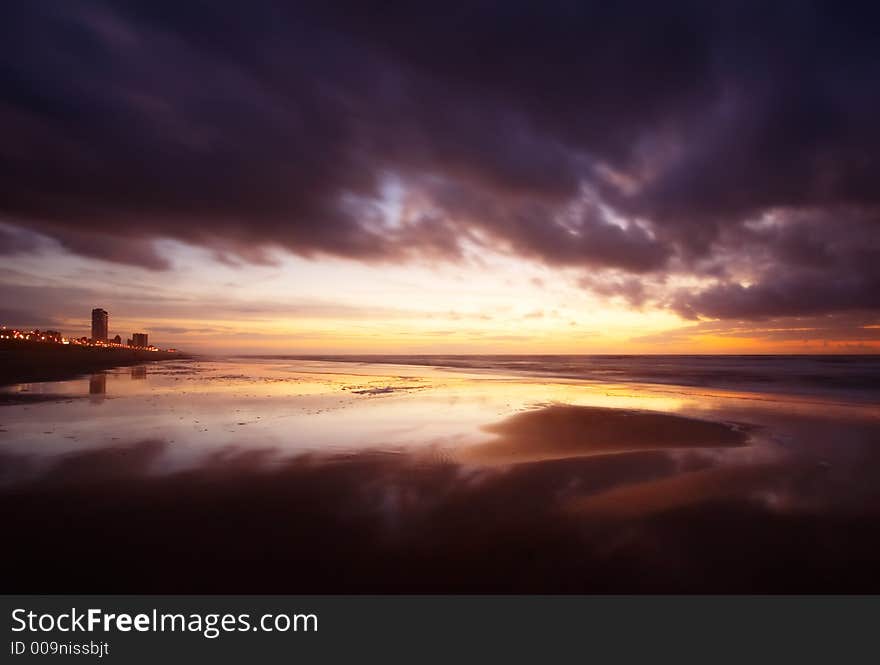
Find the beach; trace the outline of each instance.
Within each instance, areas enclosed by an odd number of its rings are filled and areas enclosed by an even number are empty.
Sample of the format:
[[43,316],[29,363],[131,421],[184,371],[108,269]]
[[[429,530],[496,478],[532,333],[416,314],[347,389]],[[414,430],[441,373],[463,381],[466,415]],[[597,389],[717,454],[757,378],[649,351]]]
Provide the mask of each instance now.
[[835,592],[880,590],[874,563],[880,553],[880,429],[873,360],[768,358],[522,358],[275,358],[182,359],[116,368],[75,379],[14,384],[2,389],[0,412],[0,514],[15,540],[2,554],[9,592],[445,592]]

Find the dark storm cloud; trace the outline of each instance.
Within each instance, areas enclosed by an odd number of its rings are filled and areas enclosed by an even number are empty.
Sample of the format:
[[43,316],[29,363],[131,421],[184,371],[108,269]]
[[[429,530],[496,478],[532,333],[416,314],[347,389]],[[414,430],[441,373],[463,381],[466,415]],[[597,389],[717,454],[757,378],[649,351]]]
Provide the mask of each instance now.
[[738,245],[740,254],[732,254],[740,263],[749,265],[757,280],[752,283],[723,280],[700,292],[678,292],[672,299],[673,308],[688,319],[703,316],[714,318],[758,320],[784,316],[801,316],[852,311],[880,311],[880,219],[877,215],[836,209],[828,213],[775,217],[771,223],[755,229],[741,229],[731,243]]
[[616,297],[620,298],[633,307],[640,307],[645,304],[648,296],[645,283],[637,278],[616,276],[599,279],[585,275],[579,281],[579,286],[605,297]]
[[687,318],[696,318],[700,315],[724,319],[731,318],[757,320],[781,316],[797,316],[842,311],[880,309],[880,278],[848,273],[835,278],[818,272],[813,273],[777,274],[766,275],[763,282],[746,286],[728,283],[720,284],[694,295],[687,296],[676,301],[676,310]]
[[[266,247],[279,246],[303,255],[328,254],[364,260],[461,257],[466,246],[488,246],[556,266],[586,270],[590,289],[637,304],[660,301],[689,317],[756,318],[878,309],[880,118],[878,10],[844,3],[780,2],[471,3],[462,6],[352,3],[182,3],[73,1],[17,3],[6,10],[0,32],[0,219],[44,233],[78,254],[159,269],[167,266],[152,240],[167,237],[211,247],[226,260],[264,261]],[[663,295],[647,291],[671,274],[708,279],[702,290]],[[3,252],[27,251],[5,230]],[[770,214],[784,221],[752,226]],[[400,214],[385,200],[395,190]]]

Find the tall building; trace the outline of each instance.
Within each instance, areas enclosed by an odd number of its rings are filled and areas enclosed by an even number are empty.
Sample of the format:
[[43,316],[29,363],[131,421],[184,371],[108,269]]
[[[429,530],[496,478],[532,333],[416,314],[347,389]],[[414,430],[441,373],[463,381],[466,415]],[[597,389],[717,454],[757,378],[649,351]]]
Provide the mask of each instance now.
[[108,323],[109,317],[108,312],[100,308],[94,308],[92,312],[91,339],[106,341],[108,337]]
[[133,333],[132,338],[132,345],[136,347],[148,347],[148,333]]

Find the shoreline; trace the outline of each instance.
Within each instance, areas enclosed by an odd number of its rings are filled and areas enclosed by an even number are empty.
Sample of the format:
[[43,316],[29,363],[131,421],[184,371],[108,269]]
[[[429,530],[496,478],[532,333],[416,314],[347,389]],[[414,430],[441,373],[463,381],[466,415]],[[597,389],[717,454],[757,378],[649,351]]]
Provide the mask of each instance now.
[[485,354],[469,355],[435,354],[387,355],[379,354],[357,355],[228,355],[231,360],[250,361],[312,361],[353,365],[363,364],[431,368],[445,371],[501,374],[536,379],[555,379],[602,384],[638,384],[825,398],[832,397],[861,403],[875,401],[880,393],[880,354],[733,355],[726,354],[672,355],[645,354],[629,355],[607,354],[574,355],[570,354]]
[[190,358],[187,354],[177,352],[91,347],[34,342],[9,341],[3,340],[0,344],[0,386],[5,387],[21,383],[28,383],[71,380],[84,375],[114,368],[134,365],[147,362]]

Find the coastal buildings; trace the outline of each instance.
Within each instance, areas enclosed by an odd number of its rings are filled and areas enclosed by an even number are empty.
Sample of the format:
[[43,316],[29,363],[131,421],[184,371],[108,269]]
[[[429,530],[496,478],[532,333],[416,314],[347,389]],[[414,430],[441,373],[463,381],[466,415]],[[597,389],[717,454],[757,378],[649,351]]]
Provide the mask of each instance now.
[[55,330],[22,330],[0,325],[0,342],[7,340],[14,342],[38,342],[55,344],[108,348],[127,349],[142,351],[160,351],[161,349],[149,343],[149,335],[145,332],[133,333],[131,338],[127,339],[125,345],[119,333],[110,338],[108,331],[109,325],[109,313],[102,308],[94,308],[91,313],[91,337],[67,337]]
[[[122,337],[118,334],[111,339],[108,332],[109,316],[107,311],[101,308],[96,308],[92,310],[92,328],[91,343],[106,346],[122,346]],[[147,333],[133,333],[131,338],[127,339],[125,346],[130,347],[135,347],[147,349],[151,348],[149,344]]]
[[8,328],[4,325],[0,327],[0,339],[57,343],[66,343],[60,332],[51,330],[46,330],[42,331],[38,329],[28,331]]
[[107,341],[108,337],[108,328],[109,316],[106,310],[99,308],[92,309],[91,337],[94,341]]

